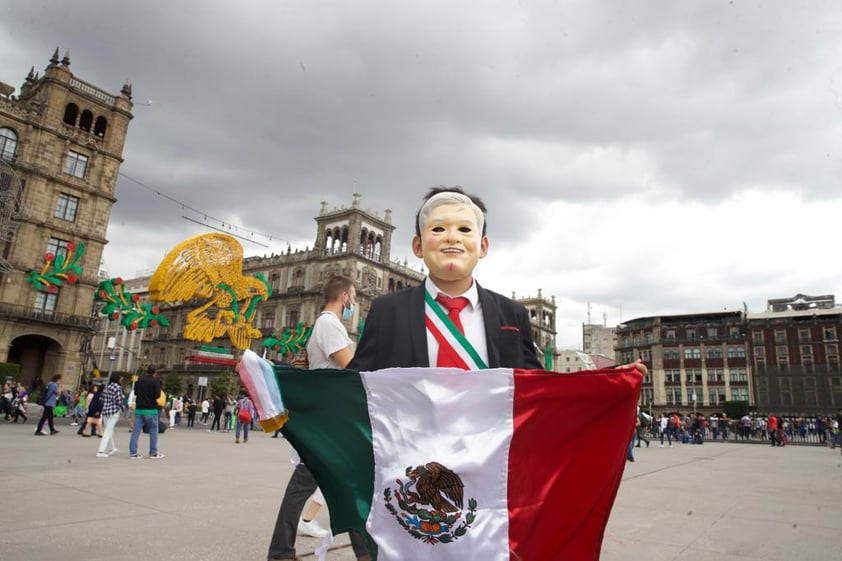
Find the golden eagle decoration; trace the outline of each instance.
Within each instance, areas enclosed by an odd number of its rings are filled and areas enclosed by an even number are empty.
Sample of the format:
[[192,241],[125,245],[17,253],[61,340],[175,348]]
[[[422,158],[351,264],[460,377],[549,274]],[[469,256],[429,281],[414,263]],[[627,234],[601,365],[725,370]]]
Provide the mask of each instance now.
[[267,299],[271,294],[271,288],[263,275],[258,274],[253,277],[244,276],[242,270],[243,248],[233,237],[223,234],[212,233],[194,237],[183,242],[171,250],[160,264],[151,278],[149,286],[150,300],[171,303],[201,300],[201,304],[187,315],[183,334],[186,339],[204,342],[227,336],[236,348],[247,349],[252,339],[262,336],[261,331],[253,326],[258,303]]

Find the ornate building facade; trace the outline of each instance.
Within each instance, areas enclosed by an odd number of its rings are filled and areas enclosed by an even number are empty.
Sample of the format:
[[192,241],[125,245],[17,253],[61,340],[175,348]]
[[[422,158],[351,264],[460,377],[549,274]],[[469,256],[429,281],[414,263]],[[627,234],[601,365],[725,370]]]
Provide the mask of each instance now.
[[[391,259],[392,223],[389,209],[381,216],[361,208],[360,194],[354,194],[351,206],[331,209],[326,201],[322,203],[316,222],[316,236],[313,248],[259,257],[246,257],[243,262],[243,274],[247,276],[262,274],[271,287],[271,296],[259,306],[254,326],[260,329],[263,338],[252,340],[251,349],[262,354],[262,341],[304,321],[311,326],[323,305],[322,288],[326,280],[336,274],[348,276],[356,282],[357,294],[353,318],[344,322],[352,339],[359,336],[373,299],[383,294],[420,284],[425,277],[423,272]],[[212,375],[224,369],[204,363],[196,355],[202,343],[186,340],[182,336],[187,315],[197,306],[191,302],[163,307],[171,325],[151,328],[136,332],[127,332],[116,327],[115,323],[103,317],[93,344],[94,353],[101,357],[107,357],[110,351],[106,344],[108,337],[117,333],[113,369],[132,371],[146,363],[154,363],[185,375],[188,387],[196,384],[200,376]],[[149,277],[125,280],[126,290],[140,295],[141,301],[148,300]],[[216,339],[205,344],[234,355],[238,352],[227,339]],[[280,358],[274,350],[267,349],[269,359]]]
[[59,373],[71,388],[82,374],[92,332],[94,294],[112,206],[116,200],[114,193],[132,111],[131,88],[127,83],[117,96],[78,78],[71,72],[69,50],[60,60],[58,48],[41,76],[32,69],[15,97],[13,87],[0,83],[0,229],[0,350],[0,361],[19,365],[18,379],[33,387]]
[[[555,370],[558,365],[559,354],[556,344],[556,314],[557,308],[554,297],[547,299],[542,294],[542,290],[538,289],[537,297],[520,298],[519,302],[525,306],[529,314],[532,327],[532,334],[533,340],[538,347],[537,353],[544,364],[547,370]],[[515,294],[512,294],[512,299],[515,299]]]

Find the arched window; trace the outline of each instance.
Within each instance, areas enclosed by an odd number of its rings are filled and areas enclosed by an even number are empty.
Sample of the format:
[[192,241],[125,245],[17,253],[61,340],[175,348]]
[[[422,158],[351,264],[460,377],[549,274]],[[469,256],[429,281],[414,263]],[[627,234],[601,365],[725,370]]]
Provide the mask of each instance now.
[[341,234],[339,229],[335,228],[333,232],[333,238],[332,253],[337,254],[341,251]]
[[79,122],[79,128],[85,131],[90,132],[92,126],[93,120],[93,115],[91,111],[87,110],[83,110]]
[[324,253],[328,255],[331,251],[333,243],[333,235],[331,230],[327,230],[325,234],[325,240]]
[[76,122],[78,117],[79,109],[77,105],[73,103],[68,103],[66,106],[64,115],[63,122],[71,126],[76,126]]
[[10,161],[14,159],[16,151],[17,137],[16,133],[11,129],[3,127],[5,128],[0,128],[0,159]]
[[100,116],[95,119],[94,132],[95,136],[100,138],[104,138],[106,132],[107,126],[107,120],[104,116]]

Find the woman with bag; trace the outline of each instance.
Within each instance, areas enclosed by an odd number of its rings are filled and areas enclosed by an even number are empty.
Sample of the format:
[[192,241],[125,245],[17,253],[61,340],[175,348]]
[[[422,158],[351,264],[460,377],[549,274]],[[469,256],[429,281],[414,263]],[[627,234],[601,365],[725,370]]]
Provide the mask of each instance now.
[[240,443],[240,438],[241,426],[243,431],[243,441],[245,444],[248,440],[249,427],[256,413],[252,402],[248,395],[243,394],[236,403],[236,410],[237,414],[235,434],[235,443]]
[[[96,427],[101,427],[102,425],[103,395],[100,386],[93,385],[88,396],[88,407],[86,421],[79,431],[79,434],[84,437],[88,437],[97,435]],[[90,434],[85,434],[85,430],[90,426]]]
[[122,410],[123,399],[121,382],[121,375],[114,371],[109,378],[109,382],[102,394],[102,404],[101,415],[104,428],[104,434],[96,455],[99,458],[104,458],[112,455],[118,451],[115,445],[113,435]]

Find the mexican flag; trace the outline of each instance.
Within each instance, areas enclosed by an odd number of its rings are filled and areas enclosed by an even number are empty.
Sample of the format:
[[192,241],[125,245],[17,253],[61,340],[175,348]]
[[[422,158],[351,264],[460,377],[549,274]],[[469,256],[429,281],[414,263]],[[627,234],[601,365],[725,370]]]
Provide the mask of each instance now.
[[389,369],[362,373],[346,370],[303,370],[274,367],[289,419],[282,430],[317,480],[327,500],[334,535],[353,529],[367,532],[373,557],[379,560],[598,560],[603,534],[623,472],[628,444],[632,435],[642,376],[633,367],[565,374],[505,369],[466,371],[451,369]]

